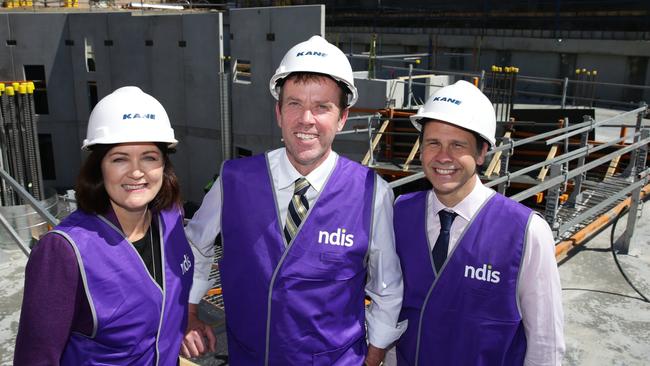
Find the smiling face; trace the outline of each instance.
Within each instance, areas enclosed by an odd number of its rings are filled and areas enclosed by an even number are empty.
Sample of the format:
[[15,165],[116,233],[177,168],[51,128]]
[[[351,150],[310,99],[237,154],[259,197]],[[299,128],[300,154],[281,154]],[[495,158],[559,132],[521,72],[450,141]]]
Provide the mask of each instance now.
[[289,160],[299,173],[307,175],[322,163],[327,157],[331,151],[331,145],[337,132],[343,128],[348,114],[348,109],[342,111],[338,104],[343,90],[329,77],[321,76],[298,81],[290,77],[282,87],[282,98],[276,105],[276,116],[278,124],[281,129]]
[[149,203],[154,199],[160,190],[163,182],[164,160],[163,155],[159,148],[153,143],[129,143],[117,145],[110,149],[103,158],[101,164],[101,169],[105,188],[113,208],[118,214],[123,211],[136,212],[143,212]]
[[439,200],[448,207],[453,207],[465,198],[472,190],[476,182],[474,176],[476,172],[476,166],[483,164],[487,150],[487,146],[481,142],[482,148],[478,149],[478,143],[475,136],[470,132],[447,123],[433,120],[424,124],[420,157],[426,177],[433,186],[434,191]]

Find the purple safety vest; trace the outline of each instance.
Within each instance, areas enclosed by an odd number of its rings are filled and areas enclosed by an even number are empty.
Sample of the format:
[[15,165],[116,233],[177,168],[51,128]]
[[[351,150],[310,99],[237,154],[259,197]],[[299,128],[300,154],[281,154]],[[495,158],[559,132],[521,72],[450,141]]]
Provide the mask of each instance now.
[[184,234],[180,211],[175,208],[157,214],[162,256],[164,289],[161,289],[149,273],[137,251],[120,230],[104,217],[85,213],[79,210],[75,211],[59,224],[52,232],[65,237],[71,244],[76,254],[84,286],[93,317],[93,333],[89,336],[72,332],[62,356],[61,365],[177,365],[180,347],[187,325],[187,307],[193,275],[193,255]]
[[230,364],[239,365],[362,365],[366,353],[364,295],[366,276],[366,260],[371,229],[375,173],[340,156],[323,190],[313,205],[292,242],[286,245],[265,156],[259,155],[249,158],[226,161],[222,167],[223,200],[222,232],[224,251],[220,266],[227,322],[228,346]]
[[395,204],[394,219],[397,252],[400,258],[404,279],[404,297],[400,320],[408,319],[408,328],[397,343],[398,365],[420,365],[424,366],[441,365],[523,365],[526,349],[526,341],[517,296],[518,275],[523,255],[525,236],[532,210],[499,194],[493,194],[471,221],[436,278],[426,233],[427,191],[408,194],[400,197]]

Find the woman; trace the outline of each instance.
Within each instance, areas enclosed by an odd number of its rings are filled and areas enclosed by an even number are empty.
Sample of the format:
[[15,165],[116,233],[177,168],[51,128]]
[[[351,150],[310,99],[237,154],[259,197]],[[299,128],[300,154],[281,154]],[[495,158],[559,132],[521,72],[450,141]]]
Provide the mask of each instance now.
[[87,134],[82,147],[91,152],[81,169],[76,188],[77,210],[44,236],[32,252],[26,267],[25,289],[14,359],[16,365],[177,365],[180,346],[187,322],[187,304],[193,273],[193,255],[183,232],[179,187],[168,155],[177,143],[166,112],[159,102],[136,87],[123,87],[102,99],[91,113]]

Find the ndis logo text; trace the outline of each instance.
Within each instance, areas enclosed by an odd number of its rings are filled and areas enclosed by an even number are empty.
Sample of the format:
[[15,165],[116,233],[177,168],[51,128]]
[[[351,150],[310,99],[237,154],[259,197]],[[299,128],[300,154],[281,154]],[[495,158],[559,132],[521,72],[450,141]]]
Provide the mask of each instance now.
[[464,275],[465,278],[470,278],[482,281],[494,283],[500,283],[500,272],[493,269],[491,264],[485,264],[481,267],[477,268],[466,264]]
[[335,232],[319,231],[318,238],[318,244],[325,244],[350,247],[354,244],[353,240],[355,235],[347,233],[345,228],[338,228]]

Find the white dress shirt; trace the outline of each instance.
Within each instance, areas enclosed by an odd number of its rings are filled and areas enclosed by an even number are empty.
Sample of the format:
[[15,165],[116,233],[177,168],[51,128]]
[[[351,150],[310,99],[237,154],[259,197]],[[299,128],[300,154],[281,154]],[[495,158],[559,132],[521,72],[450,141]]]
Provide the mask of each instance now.
[[[399,338],[406,328],[406,322],[398,323],[398,318],[402,303],[403,287],[401,267],[395,249],[393,226],[393,204],[394,194],[383,179],[377,178],[373,215],[373,231],[369,247],[368,276],[365,292],[373,300],[366,314],[369,342],[376,347],[385,348]],[[185,231],[195,256],[194,280],[190,296],[190,303],[197,303],[212,285],[208,279],[213,259],[213,241],[221,231],[222,199],[222,185],[219,177],[211,189],[206,195],[200,207],[186,227]],[[293,195],[294,181],[302,176],[289,161],[285,149],[281,148],[266,153],[273,181],[280,219],[284,228],[289,203]],[[311,183],[306,196],[311,208],[324,187],[330,174],[336,165],[338,155],[332,151],[323,163],[305,177]]]
[[[538,215],[533,215],[527,232],[517,292],[520,305],[527,343],[527,349],[524,365],[560,365],[565,349],[563,330],[563,315],[560,280],[555,257],[553,234],[546,221]],[[477,182],[472,192],[454,207],[445,207],[431,190],[427,197],[427,234],[431,248],[435,245],[440,229],[439,211],[443,209],[457,213],[450,231],[449,253],[452,252],[460,236],[487,199],[496,192],[484,186],[476,176]]]

